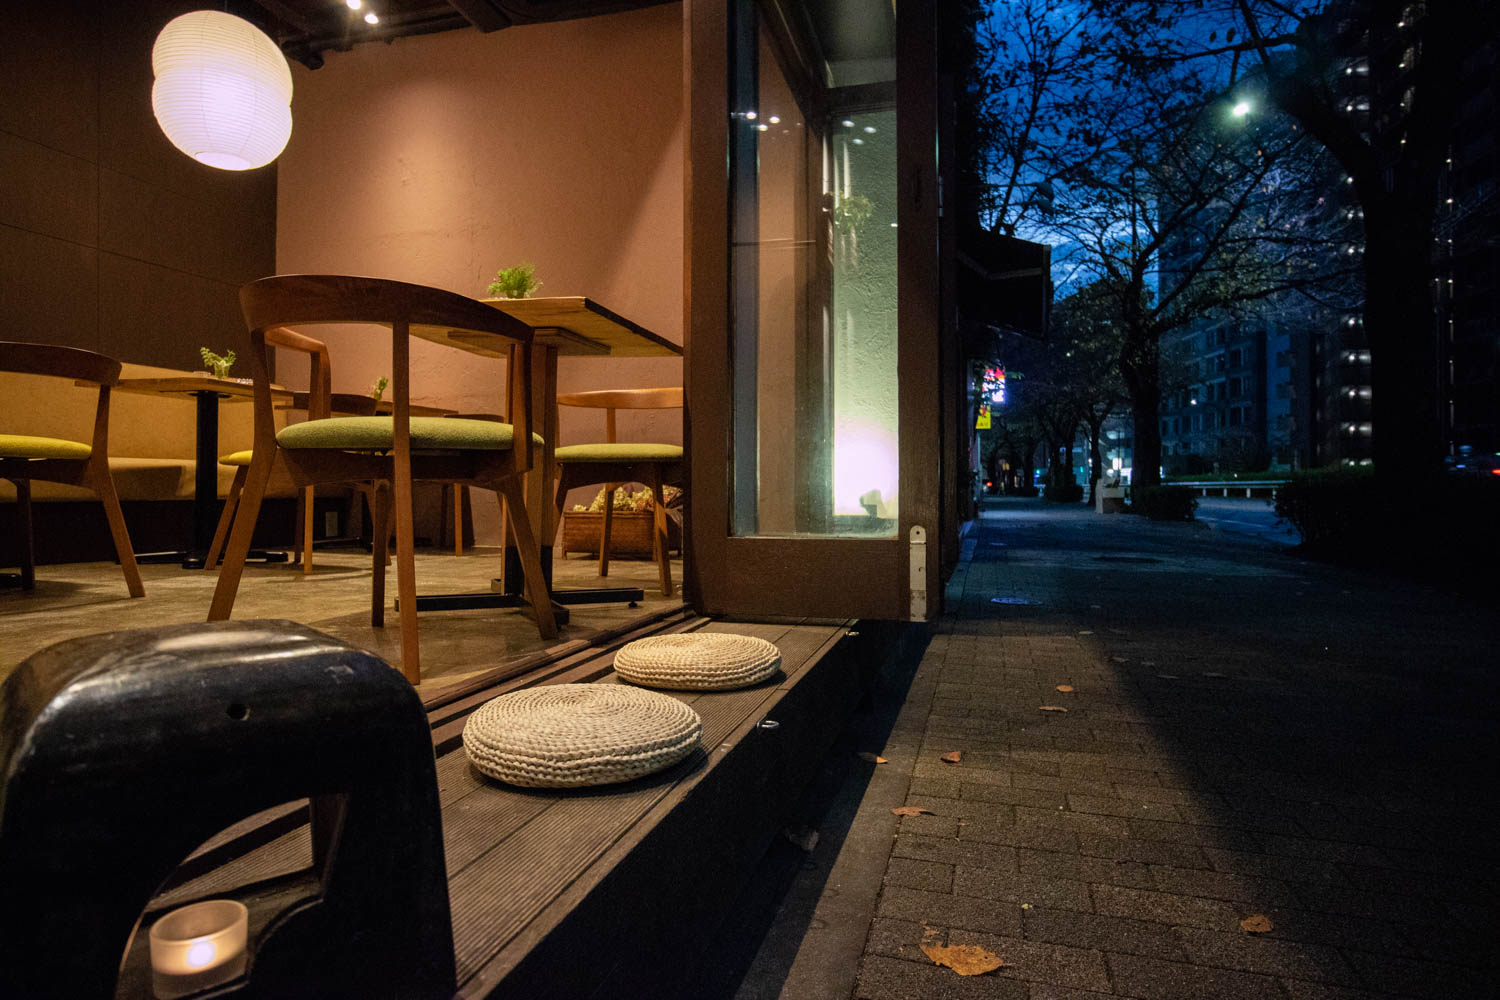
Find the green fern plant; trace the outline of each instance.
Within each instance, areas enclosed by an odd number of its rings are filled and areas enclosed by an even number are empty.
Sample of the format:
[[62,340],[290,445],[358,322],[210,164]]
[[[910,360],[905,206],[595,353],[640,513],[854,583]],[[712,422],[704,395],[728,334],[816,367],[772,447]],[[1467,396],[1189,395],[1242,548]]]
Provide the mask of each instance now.
[[531,297],[541,286],[541,282],[534,280],[534,265],[524,262],[515,266],[498,270],[496,276],[496,280],[489,284],[487,291],[491,296],[517,299]]
[[389,380],[387,376],[381,376],[372,386],[370,395],[378,402],[382,399],[383,393],[388,384]]
[[227,378],[230,370],[236,359],[236,353],[232,350],[227,350],[223,356],[216,354],[206,347],[200,347],[200,354],[204,363],[217,378]]

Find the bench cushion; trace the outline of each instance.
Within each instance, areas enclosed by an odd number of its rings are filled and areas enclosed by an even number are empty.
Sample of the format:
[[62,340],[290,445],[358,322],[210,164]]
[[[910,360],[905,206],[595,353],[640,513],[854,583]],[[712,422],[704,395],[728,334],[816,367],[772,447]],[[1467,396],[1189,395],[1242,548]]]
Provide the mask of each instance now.
[[775,645],[761,638],[723,633],[692,632],[652,636],[627,643],[615,655],[614,668],[621,680],[647,687],[692,690],[725,690],[746,687],[762,682],[780,671],[781,655]]
[[562,446],[556,449],[555,456],[558,462],[591,463],[618,463],[668,461],[677,461],[683,458],[683,446],[657,443],[617,442]]
[[463,734],[464,747],[473,766],[484,774],[512,784],[535,787],[579,787],[627,781],[658,771],[682,760],[697,747],[702,727],[699,715],[685,703],[666,695],[618,684],[560,684],[523,689],[491,700],[469,715]]
[[0,458],[55,459],[86,460],[92,454],[91,445],[74,441],[48,437],[26,435],[0,434]]
[[[393,418],[389,416],[336,417],[291,424],[277,433],[278,444],[289,449],[328,449],[381,452],[390,451],[393,446]],[[411,417],[410,430],[413,451],[505,451],[512,447],[514,429],[511,424],[484,420],[431,417]],[[541,444],[541,436],[533,435],[535,442]]]

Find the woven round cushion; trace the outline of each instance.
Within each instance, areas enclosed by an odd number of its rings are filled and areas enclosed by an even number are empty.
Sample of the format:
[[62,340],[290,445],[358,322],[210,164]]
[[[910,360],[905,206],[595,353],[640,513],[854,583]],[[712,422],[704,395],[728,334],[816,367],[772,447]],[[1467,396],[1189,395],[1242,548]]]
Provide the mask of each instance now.
[[462,737],[470,761],[480,772],[511,784],[534,787],[580,787],[628,781],[656,772],[682,760],[697,746],[702,726],[698,714],[676,698],[617,684],[568,684],[530,688],[494,698],[469,716]]
[[762,639],[734,634],[695,632],[653,636],[629,642],[616,653],[614,668],[623,680],[648,687],[699,690],[720,690],[746,687],[762,681],[776,673],[782,661],[776,645]]

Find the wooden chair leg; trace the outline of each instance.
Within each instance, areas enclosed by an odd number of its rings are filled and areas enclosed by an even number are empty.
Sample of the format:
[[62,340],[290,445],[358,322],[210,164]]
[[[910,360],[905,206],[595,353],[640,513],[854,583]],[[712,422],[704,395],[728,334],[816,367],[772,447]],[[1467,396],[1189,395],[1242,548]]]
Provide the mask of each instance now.
[[225,620],[230,617],[247,556],[249,552],[254,529],[270,476],[274,458],[274,446],[263,456],[256,450],[249,468],[230,535],[208,617],[209,621]]
[[23,591],[33,591],[35,586],[35,566],[34,533],[31,504],[31,482],[27,479],[13,480],[16,490],[19,541],[21,545],[21,585]]
[[649,485],[652,491],[653,501],[653,553],[658,565],[662,597],[671,597],[673,593],[669,557],[662,471],[659,465],[651,465],[648,471]]
[[420,655],[419,651],[414,558],[413,490],[409,458],[404,460],[398,446],[395,468],[393,503],[396,526],[397,576],[402,652],[402,673],[414,686],[420,682]]
[[520,485],[514,478],[505,480],[500,490],[508,503],[512,529],[515,535],[527,590],[535,614],[540,636],[545,639],[556,638],[558,630],[549,591],[542,568],[539,549],[525,505]]
[[369,492],[372,524],[372,589],[371,626],[377,628],[384,628],[384,606],[390,512],[390,487],[384,483],[376,483]]
[[299,494],[302,513],[301,526],[302,571],[304,575],[310,575],[312,571],[315,529],[314,516],[314,486],[303,487]]
[[605,499],[600,540],[599,563],[599,576],[604,577],[608,575],[609,561],[609,553],[612,525],[613,503],[617,484],[607,484],[605,490]]
[[204,570],[213,570],[217,565],[223,553],[248,470],[248,466],[239,466],[236,470],[218,523],[204,563]]
[[100,466],[93,470],[90,485],[103,504],[113,541],[130,596],[134,598],[144,597],[144,589],[113,479],[106,465],[101,461]]
[[507,500],[503,494],[497,491],[496,495],[500,510],[500,529],[501,557],[499,569],[499,588],[502,593],[508,592],[507,581],[507,561],[505,554],[512,538]]
[[454,554],[460,557],[463,553],[463,522],[464,496],[466,489],[462,484],[456,483],[452,485],[452,491],[454,542]]

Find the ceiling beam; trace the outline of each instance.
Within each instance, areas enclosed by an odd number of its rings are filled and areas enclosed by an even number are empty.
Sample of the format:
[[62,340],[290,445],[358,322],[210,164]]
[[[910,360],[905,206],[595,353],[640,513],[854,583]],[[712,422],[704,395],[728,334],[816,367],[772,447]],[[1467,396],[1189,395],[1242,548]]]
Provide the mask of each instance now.
[[324,30],[322,26],[311,20],[307,16],[284,3],[279,0],[252,0],[255,4],[277,19],[295,28],[303,34],[311,36],[319,34]]
[[466,18],[473,26],[486,33],[508,27],[512,24],[511,18],[506,14],[491,0],[448,0],[449,4]]

